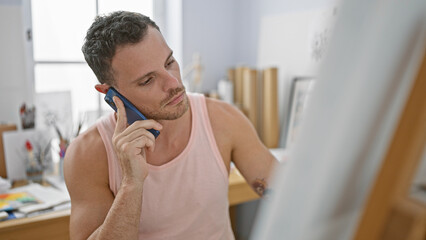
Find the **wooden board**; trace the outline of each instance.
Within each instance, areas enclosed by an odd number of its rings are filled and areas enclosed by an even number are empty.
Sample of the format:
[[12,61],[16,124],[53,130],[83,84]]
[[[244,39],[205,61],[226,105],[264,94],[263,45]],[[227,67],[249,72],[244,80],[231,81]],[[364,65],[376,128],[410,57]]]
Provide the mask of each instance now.
[[7,175],[5,158],[3,144],[3,138],[2,136],[3,132],[9,131],[13,131],[17,129],[16,125],[12,124],[9,124],[5,125],[0,125],[0,177],[5,178],[7,178]]

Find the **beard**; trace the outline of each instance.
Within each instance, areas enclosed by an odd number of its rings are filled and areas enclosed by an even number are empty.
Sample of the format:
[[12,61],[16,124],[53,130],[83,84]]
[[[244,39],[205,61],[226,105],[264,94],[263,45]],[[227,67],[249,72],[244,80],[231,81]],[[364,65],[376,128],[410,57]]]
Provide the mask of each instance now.
[[[151,109],[141,109],[144,114],[148,119],[152,119],[157,121],[160,120],[176,120],[182,116],[188,111],[189,107],[189,101],[184,87],[178,87],[180,88],[170,89],[169,94],[165,99],[160,102],[160,106],[157,110]],[[173,106],[169,106],[168,104],[173,98],[183,93],[183,97],[182,101],[177,104]]]

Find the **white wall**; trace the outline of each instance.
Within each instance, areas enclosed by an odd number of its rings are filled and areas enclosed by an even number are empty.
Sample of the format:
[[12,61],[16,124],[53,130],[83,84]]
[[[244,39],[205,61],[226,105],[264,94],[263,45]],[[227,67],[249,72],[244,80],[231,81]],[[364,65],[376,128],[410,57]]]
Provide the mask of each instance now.
[[0,39],[0,113],[0,122],[20,124],[19,115],[19,108],[22,103],[33,104],[34,88],[32,62],[32,55],[31,51],[32,45],[31,40],[27,40],[27,35],[26,31],[31,28],[30,26],[29,1],[25,0],[0,0],[0,30],[1,34]]
[[182,40],[182,0],[155,0],[154,3],[154,16],[155,20],[167,42],[173,51],[175,59],[176,59],[180,65],[182,62],[183,45]]
[[[198,52],[201,54],[202,60],[204,67],[204,83],[203,90],[208,91],[216,88],[217,81],[226,75],[226,70],[237,65],[245,65],[253,67],[258,67],[258,54],[261,23],[262,19],[269,16],[282,15],[286,13],[304,11],[321,8],[333,2],[335,0],[304,0],[300,1],[286,0],[231,0],[202,1],[192,0],[178,0],[182,5],[182,57],[181,66],[183,67],[191,63],[193,53]],[[171,3],[176,1],[166,0]]]
[[183,50],[182,68],[191,63],[194,53],[200,53],[203,67],[203,90],[208,90],[215,89],[217,81],[226,74],[226,69],[235,63],[235,43],[236,32],[234,20],[236,13],[235,8],[236,6],[235,1],[223,0],[210,1],[184,0],[182,3],[183,30],[182,34]]
[[250,1],[241,0],[237,0],[236,3],[235,13],[235,17],[232,21],[234,22],[236,31],[235,32],[234,46],[235,48],[235,63],[238,65],[246,65],[252,67],[256,67],[257,59],[257,52],[259,35],[260,19],[262,12],[260,11],[263,1],[250,0]]
[[217,83],[221,78],[226,77],[227,69],[239,65],[246,65],[255,67],[257,60],[258,35],[259,29],[259,1],[253,0],[235,0],[231,1],[227,0],[208,1],[186,0],[182,0],[182,34],[183,50],[182,67],[186,66],[191,63],[192,59],[194,53],[200,53],[203,67],[203,79],[204,83],[202,90],[207,92],[217,87]]

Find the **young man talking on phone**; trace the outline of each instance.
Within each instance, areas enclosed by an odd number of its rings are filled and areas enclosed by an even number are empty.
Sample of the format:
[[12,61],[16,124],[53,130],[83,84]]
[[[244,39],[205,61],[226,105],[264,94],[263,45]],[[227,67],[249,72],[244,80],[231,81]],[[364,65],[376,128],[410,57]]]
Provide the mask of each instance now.
[[[103,94],[112,86],[130,101],[148,120],[137,121],[128,126],[123,102],[114,96],[117,113],[103,118],[72,142],[67,151],[65,162],[65,178],[72,204],[70,227],[71,239],[234,239],[228,212],[228,179],[231,160],[260,196],[267,187],[276,160],[260,141],[249,121],[239,110],[223,102],[206,98],[199,94],[187,93],[182,83],[179,66],[156,24],[147,17],[137,13],[125,12],[115,12],[109,15],[97,17],[89,29],[82,49],[86,60],[100,82],[95,88]],[[161,131],[156,139],[149,129]]]

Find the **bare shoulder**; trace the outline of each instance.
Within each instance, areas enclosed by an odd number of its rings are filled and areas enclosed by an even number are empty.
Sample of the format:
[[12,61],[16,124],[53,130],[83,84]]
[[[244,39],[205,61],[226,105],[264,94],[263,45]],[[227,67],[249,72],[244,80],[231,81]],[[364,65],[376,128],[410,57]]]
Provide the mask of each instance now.
[[251,123],[248,119],[243,113],[243,112],[236,107],[230,104],[223,101],[209,98],[206,98],[206,103],[209,116],[212,126],[215,130],[215,128],[220,131],[226,131],[234,133],[238,133],[241,131],[246,130],[255,131]]
[[258,144],[260,143],[255,129],[246,116],[236,107],[223,101],[209,98],[206,98],[207,112],[208,110],[209,117],[215,138],[224,159],[225,159],[226,163],[236,159],[230,156],[228,161],[228,155],[233,154],[243,145],[253,145],[246,142],[254,142]]
[[67,184],[68,187],[82,184],[84,180],[87,185],[87,179],[92,178],[99,183],[108,184],[108,168],[107,157],[105,147],[101,137],[95,125],[93,126],[73,140],[67,150],[64,165],[64,171]]
[[238,122],[246,118],[242,112],[239,109],[232,105],[223,101],[215,99],[210,98],[206,98],[206,104],[210,119],[213,122],[226,122],[230,123],[234,122]]

